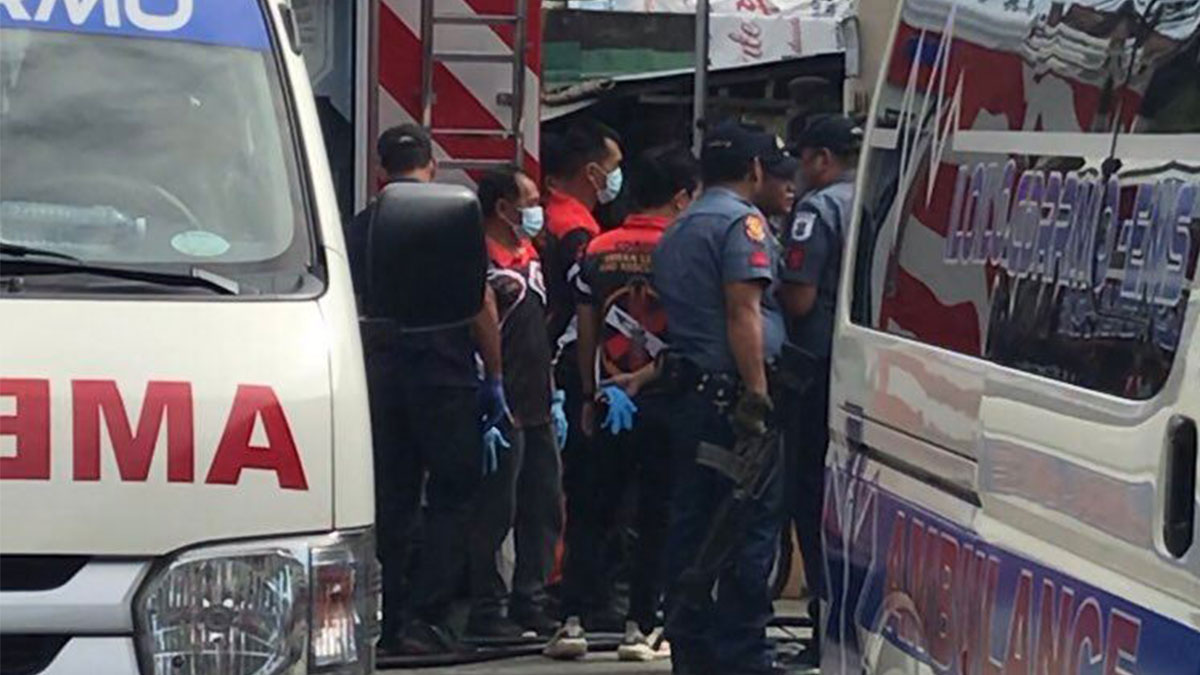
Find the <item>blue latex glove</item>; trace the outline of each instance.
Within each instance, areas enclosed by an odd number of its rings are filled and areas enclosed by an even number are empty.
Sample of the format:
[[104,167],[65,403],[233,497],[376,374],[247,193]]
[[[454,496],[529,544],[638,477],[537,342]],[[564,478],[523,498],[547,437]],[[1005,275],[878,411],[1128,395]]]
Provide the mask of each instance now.
[[487,476],[496,472],[499,467],[500,454],[512,446],[497,426],[492,426],[483,434],[483,475]]
[[569,426],[564,407],[565,401],[565,392],[562,390],[557,390],[553,393],[551,413],[556,438],[560,452],[564,448],[567,441]]
[[607,416],[600,426],[614,435],[633,429],[635,413],[639,410],[637,406],[621,387],[613,385],[604,386],[599,397],[606,402]]
[[511,417],[505,396],[502,378],[489,378],[480,381],[477,393],[477,399],[480,411],[481,425],[482,430],[486,431],[494,428]]

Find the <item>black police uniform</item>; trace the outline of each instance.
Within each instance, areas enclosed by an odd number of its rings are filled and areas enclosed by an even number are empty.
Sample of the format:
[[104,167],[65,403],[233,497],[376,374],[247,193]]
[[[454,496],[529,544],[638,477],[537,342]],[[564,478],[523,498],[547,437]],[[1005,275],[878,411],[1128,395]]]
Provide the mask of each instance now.
[[[383,564],[384,640],[393,639],[407,618],[415,618],[442,626],[467,564],[468,527],[473,500],[481,481],[482,440],[480,432],[474,343],[468,325],[426,332],[403,332],[390,321],[363,316],[360,322],[365,354],[373,438],[378,551]],[[357,215],[348,226],[346,234],[350,266],[356,290],[361,295],[366,291],[367,245],[372,205]],[[422,544],[414,578],[406,584],[411,548],[419,525],[423,483],[426,505]]]
[[[668,610],[674,617],[667,629],[676,663],[706,669],[702,672],[741,673],[770,672],[775,650],[764,632],[773,612],[768,583],[780,526],[779,510],[782,490],[779,480],[773,480],[745,520],[744,535],[720,574],[715,601],[699,609],[681,596],[679,580],[696,558],[720,505],[732,492],[733,483],[722,474],[695,461],[701,441],[729,449],[735,441],[730,416],[736,397],[738,370],[728,343],[724,291],[727,283],[755,281],[770,285],[776,280],[777,246],[760,211],[733,191],[711,186],[665,233],[654,255],[654,284],[667,314],[673,356],[691,364],[701,376],[677,393],[672,402],[673,491],[666,550],[668,578],[674,585],[668,594]],[[762,312],[765,358],[777,358],[784,340],[782,319],[771,288],[764,288]],[[734,152],[755,152],[738,146],[755,142],[738,136],[729,149]]]

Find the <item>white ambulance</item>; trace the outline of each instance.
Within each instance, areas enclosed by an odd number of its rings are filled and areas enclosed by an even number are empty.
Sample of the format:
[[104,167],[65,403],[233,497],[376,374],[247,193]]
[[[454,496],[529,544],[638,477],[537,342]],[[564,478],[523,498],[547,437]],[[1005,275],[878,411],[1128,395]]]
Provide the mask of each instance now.
[[[355,302],[321,131],[290,5],[274,0],[4,0],[0,2],[0,673],[354,674],[372,672],[378,625],[378,578],[374,553],[371,442]],[[475,200],[461,188],[436,188],[412,217],[429,225],[456,208],[450,226],[424,230],[423,243],[478,242],[479,276],[438,277],[439,269],[404,265],[405,232],[380,215],[372,255],[397,255],[372,268],[383,277],[420,271],[422,282],[441,289],[465,287],[464,302],[439,296],[439,308],[421,308],[400,294],[379,300],[414,326],[474,315],[482,293],[482,239]]]
[[1200,345],[1196,269],[1200,238],[1200,3],[1195,0],[901,0],[868,124],[854,226],[848,236],[833,368],[824,535],[826,550],[822,670],[826,673],[935,673],[1048,675],[1200,673],[1200,535],[1197,531],[1196,419],[1200,418]]

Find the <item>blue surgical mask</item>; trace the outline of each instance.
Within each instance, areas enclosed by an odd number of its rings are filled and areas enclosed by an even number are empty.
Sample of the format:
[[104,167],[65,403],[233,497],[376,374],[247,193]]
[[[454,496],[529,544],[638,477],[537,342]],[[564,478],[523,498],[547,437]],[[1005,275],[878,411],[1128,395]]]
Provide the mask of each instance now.
[[520,229],[525,236],[531,239],[535,238],[542,230],[544,226],[544,209],[539,205],[520,209],[521,218]]
[[605,188],[598,193],[597,197],[599,204],[608,204],[614,201],[620,193],[623,185],[623,175],[621,167],[619,166],[607,174]]

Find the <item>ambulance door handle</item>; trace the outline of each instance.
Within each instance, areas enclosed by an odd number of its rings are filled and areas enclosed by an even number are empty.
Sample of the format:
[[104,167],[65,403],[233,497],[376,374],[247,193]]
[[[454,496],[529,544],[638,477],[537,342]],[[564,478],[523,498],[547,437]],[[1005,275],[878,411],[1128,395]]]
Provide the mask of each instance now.
[[1164,489],[1164,511],[1163,532],[1165,547],[1174,558],[1182,558],[1193,543],[1195,518],[1197,456],[1197,428],[1194,419],[1176,414],[1169,422],[1167,434],[1166,477]]

